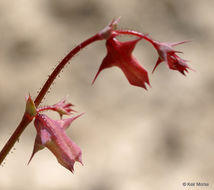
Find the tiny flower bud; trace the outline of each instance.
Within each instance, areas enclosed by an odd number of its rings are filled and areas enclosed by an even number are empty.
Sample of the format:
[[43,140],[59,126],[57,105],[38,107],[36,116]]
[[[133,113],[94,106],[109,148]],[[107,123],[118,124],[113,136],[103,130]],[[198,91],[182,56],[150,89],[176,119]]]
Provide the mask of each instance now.
[[113,19],[112,22],[103,29],[98,33],[103,39],[110,39],[108,38],[113,37],[113,32],[117,27],[118,22],[120,21],[120,17],[117,19]]
[[29,96],[24,99],[26,99],[26,103],[25,114],[32,119],[36,114],[37,112],[35,105],[32,99],[31,98],[30,94]]
[[151,41],[153,45],[156,49],[159,55],[159,57],[154,68],[152,72],[153,73],[159,64],[164,61],[168,65],[169,69],[173,70],[177,70],[178,71],[182,74],[185,75],[185,72],[188,72],[188,68],[189,70],[193,70],[186,64],[187,61],[183,59],[176,55],[176,53],[182,53],[182,52],[174,50],[173,47],[181,44],[189,42],[190,41],[185,41],[170,43],[164,42],[166,43],[151,40]]
[[57,103],[52,106],[51,107],[52,110],[58,112],[61,118],[63,115],[69,115],[73,112],[76,112],[72,109],[71,108],[73,105],[70,103],[66,103],[66,99],[65,98],[63,99]]

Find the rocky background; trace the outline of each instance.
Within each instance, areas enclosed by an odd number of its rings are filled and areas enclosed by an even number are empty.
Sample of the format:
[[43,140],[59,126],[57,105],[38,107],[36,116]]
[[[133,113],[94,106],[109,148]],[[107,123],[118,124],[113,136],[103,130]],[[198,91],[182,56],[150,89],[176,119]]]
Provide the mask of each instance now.
[[[57,163],[56,159],[47,149],[36,154],[29,166],[26,165],[32,152],[36,132],[33,123],[27,128],[0,169],[0,190],[7,190],[100,190],[180,190],[184,189],[205,190],[213,189],[214,183],[214,81],[214,55],[213,51],[214,35],[214,1],[210,0],[134,0],[130,1],[114,0],[103,1],[99,0],[45,0],[21,0],[17,1],[7,0],[0,0],[0,148],[3,146],[18,124],[24,111],[25,102],[24,97],[29,93],[34,97],[56,64],[76,45],[102,29],[113,18],[122,17],[118,27],[137,30],[149,34],[155,39],[162,41],[173,41],[192,40],[192,42],[178,47],[184,53],[182,57],[191,61],[190,65],[196,72],[191,72],[185,77],[176,71],[169,70],[163,62],[152,76],[151,72],[157,59],[157,54],[151,45],[144,41],[139,42],[134,53],[143,66],[149,71],[152,88],[147,91],[143,89],[129,85],[122,72],[116,68],[109,69],[101,73],[95,85],[91,87],[91,82],[106,52],[104,41],[97,42],[79,53],[69,64],[54,85],[42,105],[53,104],[67,95],[78,111],[87,113],[74,122],[68,132],[69,136],[82,148],[84,166],[76,163],[74,175]],[[209,187],[183,187],[182,182],[193,182],[209,183]]]

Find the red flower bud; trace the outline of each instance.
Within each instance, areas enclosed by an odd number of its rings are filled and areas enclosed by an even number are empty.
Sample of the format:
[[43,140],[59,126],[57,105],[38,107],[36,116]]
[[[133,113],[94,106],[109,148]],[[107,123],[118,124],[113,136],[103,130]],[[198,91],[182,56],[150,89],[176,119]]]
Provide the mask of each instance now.
[[169,68],[169,69],[176,70],[185,75],[185,71],[188,72],[188,69],[192,69],[186,64],[187,61],[183,59],[176,55],[176,53],[183,53],[175,50],[173,50],[173,48],[174,46],[189,42],[190,41],[186,41],[171,43],[163,43],[155,41],[153,41],[151,42],[158,52],[159,56],[159,57],[154,68],[152,72],[154,72],[156,68],[161,62],[165,61],[167,64]]
[[26,100],[26,104],[25,113],[27,116],[28,117],[31,119],[35,118],[34,117],[37,113],[37,111],[34,103],[30,95],[25,97]]
[[73,106],[71,103],[66,103],[66,99],[65,98],[63,99],[57,103],[52,106],[49,107],[51,107],[53,111],[57,111],[60,115],[61,119],[63,115],[70,115],[72,111],[73,113],[74,111],[74,110],[70,108]]
[[43,111],[50,110],[58,112],[58,113],[60,116],[61,119],[63,115],[71,115],[73,111],[74,112],[77,112],[71,108],[74,105],[70,103],[68,103],[66,102],[66,98],[65,98],[63,99],[57,103],[51,106],[47,106],[39,108],[37,110],[38,113]]

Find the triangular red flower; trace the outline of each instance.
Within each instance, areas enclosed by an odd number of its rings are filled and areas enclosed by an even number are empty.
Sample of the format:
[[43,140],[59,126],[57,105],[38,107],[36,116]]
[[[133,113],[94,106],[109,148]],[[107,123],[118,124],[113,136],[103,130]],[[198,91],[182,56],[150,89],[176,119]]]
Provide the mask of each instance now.
[[110,38],[106,41],[107,53],[106,57],[104,58],[102,63],[92,83],[93,84],[101,71],[107,68],[109,68],[115,66],[119,67],[123,72],[131,85],[142,87],[146,89],[146,87],[145,82],[149,85],[149,80],[147,71],[141,66],[132,54],[136,44],[141,38],[134,40],[123,42],[118,41],[116,38],[112,37],[113,38]]

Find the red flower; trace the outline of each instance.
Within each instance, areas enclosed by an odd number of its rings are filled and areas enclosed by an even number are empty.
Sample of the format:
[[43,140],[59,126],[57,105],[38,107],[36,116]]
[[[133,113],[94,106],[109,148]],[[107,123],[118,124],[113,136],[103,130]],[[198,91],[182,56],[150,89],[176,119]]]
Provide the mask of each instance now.
[[38,113],[35,118],[35,119],[34,123],[37,131],[37,135],[35,141],[33,152],[29,161],[30,162],[36,152],[37,152],[45,147],[47,147],[56,157],[59,163],[66,168],[72,172],[74,171],[73,167],[76,160],[82,164],[82,153],[79,147],[66,135],[65,131],[69,126],[72,122],[74,120],[80,116],[82,115],[78,115],[67,119],[56,120],[53,120],[47,116],[43,114]]
[[115,37],[110,37],[112,38],[107,39],[106,44],[107,50],[107,54],[102,63],[92,83],[92,85],[95,81],[100,72],[104,69],[109,68],[115,66],[119,67],[124,73],[130,84],[141,87],[146,88],[145,82],[149,85],[149,80],[147,72],[138,62],[132,55],[132,51],[134,50],[136,43],[142,38],[139,38],[135,40],[123,42],[118,41]]
[[175,50],[173,50],[173,48],[174,46],[182,44],[188,42],[188,41],[177,42],[173,43],[163,43],[155,41],[152,40],[151,42],[158,52],[159,56],[159,57],[154,68],[152,72],[154,72],[156,68],[161,62],[165,61],[170,69],[179,71],[181,73],[184,75],[185,75],[185,71],[188,72],[188,69],[192,69],[186,64],[187,61],[183,59],[176,55],[176,53],[183,53]]

